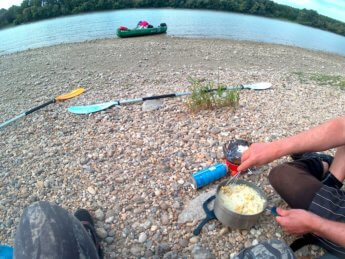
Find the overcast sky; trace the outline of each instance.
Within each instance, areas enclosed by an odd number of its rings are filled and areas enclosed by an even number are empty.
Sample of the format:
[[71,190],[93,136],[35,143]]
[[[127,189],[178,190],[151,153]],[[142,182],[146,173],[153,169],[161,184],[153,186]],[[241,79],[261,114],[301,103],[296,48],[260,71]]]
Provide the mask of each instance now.
[[7,9],[13,5],[20,5],[23,0],[0,0],[0,9],[3,8]]
[[[277,3],[293,6],[297,8],[304,8],[316,10],[319,13],[341,21],[345,22],[345,0],[272,0]],[[0,0],[0,9],[3,8],[7,9],[13,5],[20,5],[23,0]]]
[[345,0],[272,0],[277,3],[278,3],[292,6],[298,8],[302,8],[311,9],[315,10],[320,14],[345,22]]

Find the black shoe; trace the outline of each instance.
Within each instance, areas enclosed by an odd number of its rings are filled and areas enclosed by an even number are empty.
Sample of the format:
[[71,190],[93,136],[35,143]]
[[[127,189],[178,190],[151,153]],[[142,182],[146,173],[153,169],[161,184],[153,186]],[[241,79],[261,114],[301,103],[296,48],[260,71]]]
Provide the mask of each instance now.
[[87,232],[90,236],[94,243],[100,259],[104,258],[103,257],[103,251],[100,244],[99,239],[99,238],[97,235],[92,217],[89,212],[85,209],[78,209],[75,213],[74,215],[83,225]]
[[334,157],[333,156],[322,153],[310,152],[306,152],[308,153],[293,154],[290,156],[294,161],[303,159],[318,158],[322,161],[328,163],[329,167],[330,167],[334,159]]

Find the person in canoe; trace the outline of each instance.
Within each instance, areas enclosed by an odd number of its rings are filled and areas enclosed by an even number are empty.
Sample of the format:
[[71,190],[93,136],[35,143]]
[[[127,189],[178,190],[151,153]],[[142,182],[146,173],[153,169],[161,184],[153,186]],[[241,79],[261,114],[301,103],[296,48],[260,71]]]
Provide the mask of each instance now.
[[148,28],[149,27],[149,23],[146,21],[139,21],[138,26],[137,24],[137,28],[144,29],[144,28]]

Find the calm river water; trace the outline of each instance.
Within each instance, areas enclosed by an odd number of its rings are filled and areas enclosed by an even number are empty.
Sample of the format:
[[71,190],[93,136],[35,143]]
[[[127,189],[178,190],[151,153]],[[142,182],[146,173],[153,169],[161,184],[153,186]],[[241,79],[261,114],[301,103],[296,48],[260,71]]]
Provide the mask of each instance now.
[[168,23],[168,36],[219,38],[265,42],[291,45],[309,49],[319,50],[345,55],[345,37],[324,31],[288,22],[254,16],[225,12],[179,9],[131,9],[125,10],[93,13],[57,18],[0,30],[0,54],[3,54],[62,43],[83,41],[104,38],[116,38],[115,31],[118,26],[124,25],[130,28],[135,26],[139,20],[146,20],[154,25],[158,25],[162,22]]

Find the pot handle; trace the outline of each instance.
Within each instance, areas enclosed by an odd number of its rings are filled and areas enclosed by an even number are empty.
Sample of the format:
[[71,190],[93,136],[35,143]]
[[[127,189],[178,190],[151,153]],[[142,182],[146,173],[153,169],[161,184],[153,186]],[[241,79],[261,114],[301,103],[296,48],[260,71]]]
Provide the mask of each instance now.
[[277,207],[273,206],[274,207],[268,208],[265,209],[269,212],[275,217],[279,216],[277,212]]
[[204,225],[210,221],[211,220],[216,218],[210,218],[208,215],[207,217],[203,219],[201,223],[200,223],[196,229],[194,229],[193,233],[195,236],[199,235]]
[[194,235],[199,235],[204,225],[210,221],[211,220],[216,219],[216,217],[213,210],[209,210],[208,205],[211,201],[215,199],[217,197],[214,195],[210,197],[203,203],[203,208],[205,212],[206,216],[198,226],[193,232]]

